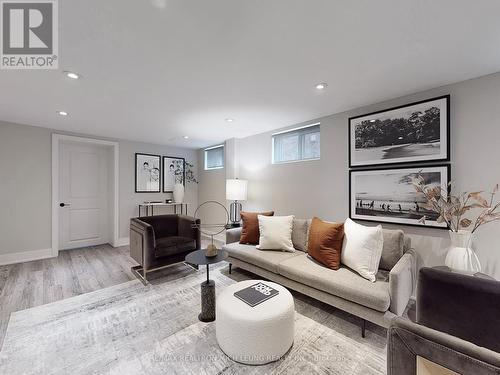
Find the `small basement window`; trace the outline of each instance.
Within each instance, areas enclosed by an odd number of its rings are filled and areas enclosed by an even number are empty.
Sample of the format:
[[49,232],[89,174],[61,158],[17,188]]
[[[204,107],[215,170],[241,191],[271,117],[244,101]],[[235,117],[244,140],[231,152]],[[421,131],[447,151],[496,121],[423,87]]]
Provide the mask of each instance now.
[[282,163],[309,160],[315,160],[320,158],[320,123],[309,125],[273,134],[272,139],[273,152],[272,159],[273,163]]
[[221,169],[224,168],[224,145],[219,145],[211,147],[204,149],[205,157],[205,170]]

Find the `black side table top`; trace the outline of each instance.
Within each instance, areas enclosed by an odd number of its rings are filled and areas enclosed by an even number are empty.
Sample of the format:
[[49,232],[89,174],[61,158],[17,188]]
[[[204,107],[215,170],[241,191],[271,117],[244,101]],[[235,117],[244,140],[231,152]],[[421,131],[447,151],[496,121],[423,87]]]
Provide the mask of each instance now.
[[202,250],[197,250],[190,253],[185,257],[185,262],[192,264],[199,265],[205,265],[214,264],[220,262],[224,260],[228,257],[228,253],[224,250],[219,249],[217,255],[214,257],[205,257],[205,249],[200,249]]

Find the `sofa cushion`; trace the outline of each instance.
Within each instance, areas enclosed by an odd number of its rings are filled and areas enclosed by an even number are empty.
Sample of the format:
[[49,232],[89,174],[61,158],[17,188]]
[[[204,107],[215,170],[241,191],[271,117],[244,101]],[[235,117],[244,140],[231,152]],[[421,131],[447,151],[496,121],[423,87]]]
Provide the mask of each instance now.
[[404,232],[401,230],[396,230],[382,229],[383,239],[383,246],[382,253],[379,266],[380,269],[388,270],[390,271],[403,255],[404,251]]
[[258,215],[267,216],[273,216],[275,211],[273,211],[259,213],[257,212],[241,212],[242,226],[240,241],[241,244],[253,244],[255,245],[259,243],[259,239],[260,235],[259,230]]
[[151,225],[154,230],[156,238],[163,238],[173,236],[178,236],[178,215],[172,214],[165,214],[167,215],[144,216],[136,219]]
[[325,222],[318,218],[314,217],[311,224],[309,232],[308,249],[308,254],[317,261],[331,269],[338,270],[340,266],[341,251],[344,234],[343,224],[331,223]]
[[376,282],[376,275],[378,271],[383,245],[383,237],[381,224],[375,227],[364,226],[356,223],[349,218],[347,218],[344,224],[344,230],[345,234],[341,254],[341,262],[348,267],[359,273],[363,277],[373,282]]
[[196,249],[196,241],[190,238],[175,236],[160,238],[156,240],[155,255],[158,258],[173,255],[192,250]]
[[278,273],[278,264],[283,261],[301,254],[300,252],[285,252],[278,250],[258,250],[255,246],[251,245],[235,243],[230,243],[222,248],[228,252],[229,256],[237,259],[257,266],[272,272]]
[[312,287],[319,290],[326,292],[370,308],[383,312],[387,311],[390,305],[389,284],[385,279],[385,274],[380,278],[377,274],[377,281],[373,283],[346,267],[342,267],[338,270],[332,270],[322,265],[315,261],[306,254],[299,254],[299,255],[283,261],[278,265],[278,273],[285,277]]
[[311,220],[305,219],[299,219],[295,218],[293,221],[292,238],[292,242],[295,249],[305,252],[307,252],[308,238],[308,232]]
[[259,243],[255,248],[262,250],[279,250],[293,252],[295,251],[293,245],[291,237],[294,215],[286,216],[270,216],[258,215],[259,229],[260,234]]

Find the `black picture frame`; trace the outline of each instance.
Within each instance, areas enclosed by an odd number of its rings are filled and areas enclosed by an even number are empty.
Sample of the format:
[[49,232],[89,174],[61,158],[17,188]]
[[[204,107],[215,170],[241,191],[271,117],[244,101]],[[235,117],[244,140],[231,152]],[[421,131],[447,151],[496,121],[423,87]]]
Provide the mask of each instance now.
[[[173,193],[173,185],[171,190],[167,188],[170,186],[165,186],[166,184],[167,171],[166,170],[168,164],[169,168],[171,164],[171,160],[179,160],[182,166],[182,179],[184,187],[186,183],[185,169],[186,163],[185,158],[181,157],[165,156],[163,156],[163,176],[162,180],[163,190],[164,193]],[[170,173],[167,174],[170,175]]]
[[[135,193],[160,193],[161,191],[162,174],[161,171],[161,156],[152,154],[140,153],[135,153]],[[142,167],[138,164],[142,164],[143,166],[145,162],[154,161],[157,159],[157,163],[158,167],[151,168],[153,169],[158,170],[158,188],[152,189],[144,189],[143,187],[145,182],[140,181],[141,177],[139,177],[140,172]],[[138,160],[142,157],[142,160]]]
[[[367,168],[390,167],[400,165],[413,164],[418,163],[419,165],[432,163],[445,162],[449,162],[451,157],[450,120],[450,95],[445,95],[414,102],[361,115],[348,118],[348,160],[349,168]],[[444,100],[445,104],[444,118],[444,124],[441,123],[441,110],[440,113],[440,142],[446,141],[446,145],[440,145],[440,150],[444,151],[444,155],[435,157],[431,155],[385,159],[378,159],[377,162],[372,161],[364,163],[354,160],[353,153],[353,144],[356,141],[352,139],[354,132],[354,126],[353,121],[362,118],[372,117],[376,115],[382,115],[394,111],[420,106],[424,104]],[[399,147],[403,146],[395,145]]]
[[[353,190],[353,175],[361,173],[375,173],[396,171],[411,170],[408,174],[421,172],[423,174],[427,173],[433,170],[440,169],[446,173],[445,182],[441,181],[441,187],[446,190],[448,194],[450,193],[449,184],[451,180],[451,166],[448,164],[440,164],[438,165],[403,166],[388,168],[377,168],[357,169],[349,171],[349,216],[352,220],[361,221],[382,223],[429,228],[442,229],[448,229],[445,223],[439,224],[434,220],[427,219],[425,224],[418,223],[418,219],[396,218],[388,219],[383,216],[374,216],[353,214],[353,208],[358,209],[355,193]],[[353,202],[356,202],[356,206],[353,207]],[[422,211],[422,217],[425,212],[426,211]],[[368,199],[369,201],[373,199]]]

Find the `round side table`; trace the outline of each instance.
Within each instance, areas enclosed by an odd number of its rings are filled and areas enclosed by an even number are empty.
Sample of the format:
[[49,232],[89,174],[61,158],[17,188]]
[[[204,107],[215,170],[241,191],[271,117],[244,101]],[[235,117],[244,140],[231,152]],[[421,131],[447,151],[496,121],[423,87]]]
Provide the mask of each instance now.
[[224,260],[228,257],[228,253],[223,250],[218,250],[218,254],[214,257],[206,257],[204,249],[200,250],[197,250],[188,254],[185,259],[185,262],[196,265],[206,265],[207,277],[206,281],[201,283],[201,312],[198,317],[201,322],[213,322],[215,319],[215,282],[209,279],[209,265],[212,264],[218,263]]

